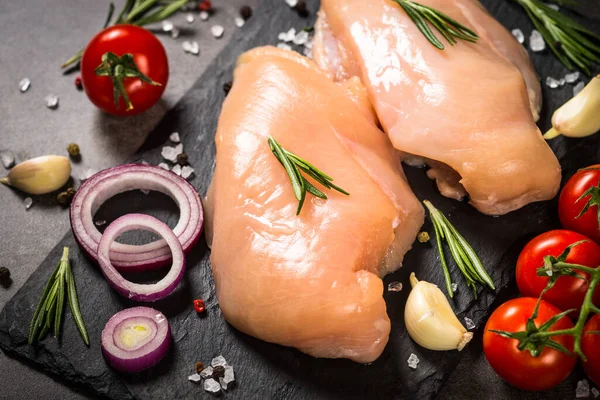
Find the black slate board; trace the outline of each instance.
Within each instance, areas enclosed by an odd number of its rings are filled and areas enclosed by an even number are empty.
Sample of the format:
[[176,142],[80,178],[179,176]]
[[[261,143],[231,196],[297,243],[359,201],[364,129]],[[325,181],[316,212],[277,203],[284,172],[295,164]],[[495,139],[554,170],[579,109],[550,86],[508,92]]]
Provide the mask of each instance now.
[[[222,319],[215,294],[206,247],[202,241],[188,258],[188,270],[182,284],[172,296],[152,305],[167,315],[173,330],[174,346],[166,358],[154,368],[133,376],[118,375],[105,365],[99,349],[100,333],[110,316],[122,309],[136,304],[120,297],[110,289],[97,268],[79,252],[70,231],[0,313],[0,347],[54,376],[97,396],[115,399],[152,399],[209,397],[200,386],[187,380],[197,360],[207,361],[222,353],[234,367],[239,385],[224,397],[249,399],[390,398],[432,398],[461,358],[459,352],[432,352],[417,347],[406,334],[403,322],[403,307],[408,291],[384,294],[392,324],[390,341],[383,355],[371,365],[359,365],[346,360],[314,359],[295,350],[266,343],[237,332]],[[160,160],[160,146],[171,132],[178,131],[197,173],[192,183],[200,193],[205,193],[212,175],[215,152],[213,138],[223,97],[222,84],[230,79],[237,55],[256,45],[275,43],[277,34],[293,26],[300,28],[306,24],[280,0],[263,0],[251,19],[175,107],[167,115],[150,136],[138,159],[157,164]],[[442,198],[421,169],[406,168],[407,176],[418,197],[431,199],[455,224],[478,251],[500,291],[510,285],[513,278],[513,266],[519,251],[526,240],[535,234],[558,226],[555,201],[530,205],[509,215],[497,218],[481,215],[468,205]],[[57,341],[49,337],[33,348],[26,344],[28,323],[40,292],[60,256],[62,246],[69,246],[83,313],[90,336],[91,348],[84,347],[70,315],[65,316],[62,341]],[[153,193],[147,196],[137,192],[130,192],[110,200],[99,211],[96,218],[110,222],[120,215],[134,210],[149,213],[165,220],[173,227],[177,219],[176,207],[167,197]],[[553,140],[552,146],[561,161],[565,180],[581,167],[600,160],[599,137],[578,140],[562,138]],[[412,270],[422,279],[442,285],[443,280],[436,251],[430,244],[417,244],[406,257],[403,269],[385,279],[385,283],[398,279],[408,288],[408,275]],[[468,316],[479,326],[485,321],[497,293],[481,292],[475,302],[458,274],[454,273],[453,278],[460,285],[454,304],[461,318]],[[527,33],[530,26],[521,10],[514,3],[482,1],[507,28],[521,27]],[[551,112],[571,96],[571,87],[550,91],[544,86],[545,103],[540,127],[548,128]],[[550,55],[546,53],[532,56],[541,76],[562,76],[567,71]],[[199,317],[190,305],[194,298],[205,298],[208,310],[205,317]],[[417,370],[409,370],[406,361],[411,353],[417,354],[421,361]],[[309,9],[316,10],[318,1],[310,0]],[[431,231],[428,221],[424,228]]]

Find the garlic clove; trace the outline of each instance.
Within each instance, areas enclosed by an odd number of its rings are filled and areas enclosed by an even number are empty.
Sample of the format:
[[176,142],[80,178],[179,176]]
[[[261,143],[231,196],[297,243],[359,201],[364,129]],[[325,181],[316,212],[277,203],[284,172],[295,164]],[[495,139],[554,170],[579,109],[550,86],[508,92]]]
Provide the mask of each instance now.
[[71,170],[71,165],[67,157],[53,155],[49,155],[31,159],[23,162],[13,167],[7,176],[0,179],[0,183],[8,185],[21,190],[27,193],[36,195],[49,193],[59,189],[66,184],[70,176]]
[[591,135],[599,131],[600,127],[600,74],[591,80],[580,93],[579,93],[554,112],[552,119],[553,128],[544,134],[544,138],[548,140],[561,135],[572,137],[583,137]]
[[473,334],[467,331],[459,321],[442,291],[436,285],[423,281],[418,281],[413,272],[410,277],[412,289],[406,303],[404,317],[407,330],[413,340],[423,347],[432,350],[462,350],[467,343],[472,339]]

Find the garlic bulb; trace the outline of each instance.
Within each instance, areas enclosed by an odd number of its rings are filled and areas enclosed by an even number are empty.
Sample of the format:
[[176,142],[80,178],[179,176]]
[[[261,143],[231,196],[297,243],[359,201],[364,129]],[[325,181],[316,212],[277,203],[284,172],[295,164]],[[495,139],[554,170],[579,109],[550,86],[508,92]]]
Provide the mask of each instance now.
[[543,137],[548,140],[560,135],[572,137],[583,137],[591,135],[600,130],[600,74],[591,80],[583,90],[553,113],[552,122],[553,127]]
[[467,343],[472,339],[473,333],[467,331],[458,320],[444,294],[436,285],[423,281],[418,281],[413,272],[409,277],[412,288],[406,303],[404,317],[406,327],[411,338],[421,346],[431,350],[451,350],[455,349],[462,350]]
[[8,175],[0,180],[1,183],[17,188],[27,193],[36,195],[48,193],[57,190],[66,184],[70,176],[71,170],[71,165],[67,157],[62,156],[50,155],[35,158],[25,161],[12,168]]

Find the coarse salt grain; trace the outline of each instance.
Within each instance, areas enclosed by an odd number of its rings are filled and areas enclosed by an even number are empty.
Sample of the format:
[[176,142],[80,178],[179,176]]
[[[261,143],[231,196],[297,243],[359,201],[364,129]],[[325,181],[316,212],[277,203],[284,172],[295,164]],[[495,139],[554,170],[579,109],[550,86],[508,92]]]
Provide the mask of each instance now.
[[191,177],[194,173],[195,172],[193,168],[189,166],[186,165],[181,168],[181,177],[185,179],[187,179]]
[[210,14],[206,11],[201,11],[199,14],[199,16],[200,20],[205,21],[209,19]]
[[234,374],[233,367],[229,366],[225,366],[225,369],[224,376],[218,379],[223,390],[227,390],[230,389],[233,384],[235,380],[235,376]]
[[411,353],[407,361],[408,366],[413,369],[417,369],[419,361],[419,358],[413,353]]
[[0,152],[0,158],[1,162],[4,167],[4,168],[8,169],[13,167],[15,163],[15,158],[13,153],[9,151],[2,151],[4,152]]
[[452,283],[451,286],[452,292],[455,293],[457,292],[458,287],[457,283]]
[[31,81],[27,78],[22,78],[19,83],[19,87],[20,91],[24,93],[25,92],[28,90],[31,84]]
[[175,143],[179,143],[180,141],[180,137],[178,132],[174,132],[169,136],[169,140]]
[[186,16],[186,21],[189,23],[193,23],[195,19],[194,15],[192,13],[188,13]]
[[574,83],[580,78],[580,74],[577,70],[576,72],[566,74],[564,78],[567,84],[568,83]]
[[523,44],[525,40],[525,37],[521,29],[513,29],[511,32],[512,34],[515,38],[520,44]]
[[182,48],[184,52],[195,55],[199,55],[199,46],[197,42],[196,41],[190,42],[185,40],[182,44]]
[[175,164],[171,170],[174,173],[179,176],[181,176],[181,173],[182,169],[180,165],[179,164]]
[[285,43],[279,43],[277,46],[278,48],[286,50],[292,50],[292,47],[289,45]]
[[212,35],[216,38],[221,38],[224,32],[224,30],[223,26],[219,25],[215,25],[211,27],[211,31]]
[[225,359],[222,355],[219,355],[211,360],[211,365],[213,368],[218,366],[222,366],[224,367],[228,365]]
[[198,382],[202,379],[200,375],[201,374],[196,373],[195,374],[188,376],[188,380],[192,381],[193,382]]
[[162,23],[162,30],[165,32],[171,32],[174,27],[173,23],[171,21],[167,20],[163,20]]
[[560,81],[550,76],[546,78],[546,84],[549,88],[554,89],[559,87],[560,83]]
[[33,203],[33,201],[31,197],[26,197],[23,202],[26,210],[29,210],[31,207]]
[[303,55],[311,59],[313,58],[313,53],[312,48],[305,47],[303,50]]
[[221,385],[215,380],[211,378],[204,380],[204,390],[212,394],[217,394],[221,392]]
[[600,396],[600,391],[596,388],[595,387],[591,389],[591,392],[595,399],[596,398]]
[[540,32],[534,29],[531,34],[529,38],[529,45],[530,49],[534,52],[539,52],[544,50],[546,46],[544,39]]
[[584,88],[585,87],[585,83],[583,82],[579,82],[578,84],[573,87],[573,96],[575,96],[581,92]]
[[308,42],[309,37],[309,33],[303,30],[299,32],[298,32],[293,39],[293,43],[296,45],[303,45]]
[[466,317],[464,318],[465,324],[467,329],[470,330],[475,328],[475,324],[474,323],[470,318]]
[[173,147],[169,146],[164,146],[162,149],[161,154],[163,158],[174,163],[175,161],[176,163],[177,156],[183,152],[183,147],[182,143],[177,145]]
[[397,281],[393,281],[388,284],[388,291],[393,292],[397,292],[401,291],[403,287],[402,283]]
[[213,371],[213,367],[209,366],[205,368],[200,372],[200,376],[204,379],[207,379],[212,377]]
[[293,39],[294,41],[296,35],[296,31],[295,28],[290,28],[287,32],[283,32],[279,33],[278,38],[280,41],[287,42],[293,42]]
[[245,20],[244,19],[240,17],[236,17],[235,20],[235,25],[240,28],[244,26],[245,22]]
[[162,162],[158,164],[158,168],[159,167],[165,170],[169,171],[170,169],[169,165],[163,162]]
[[588,381],[584,379],[585,380],[582,380],[578,381],[575,394],[576,398],[588,398],[590,395],[590,387]]
[[550,3],[545,3],[545,4],[547,7],[556,11],[559,11],[560,9],[560,7],[558,5]]
[[95,225],[99,227],[100,227],[106,224],[106,220],[98,220],[94,222]]
[[174,39],[178,38],[180,34],[180,30],[178,28],[174,27],[173,28],[171,31],[171,37]]
[[59,99],[57,95],[51,94],[47,96],[44,99],[46,107],[50,109],[54,109],[58,108],[59,103]]

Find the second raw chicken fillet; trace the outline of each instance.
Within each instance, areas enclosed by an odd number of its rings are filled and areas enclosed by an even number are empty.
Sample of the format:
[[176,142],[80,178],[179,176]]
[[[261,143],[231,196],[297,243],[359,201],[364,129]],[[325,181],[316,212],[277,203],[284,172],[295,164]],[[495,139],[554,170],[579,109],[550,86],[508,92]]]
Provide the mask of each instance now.
[[440,51],[432,45],[398,4],[390,0],[322,0],[313,53],[318,64],[338,79],[358,76],[366,87],[378,117],[394,146],[410,157],[416,157],[430,164],[429,176],[436,180],[441,193],[447,197],[460,198],[468,193],[471,204],[483,213],[496,215],[508,213],[531,202],[552,199],[558,191],[561,176],[559,163],[535,124],[541,103],[540,85],[526,52],[510,33],[488,14],[477,0],[423,0],[419,2],[442,12],[478,33],[480,38],[476,43],[461,41]]
[[[291,52],[264,46],[245,53],[239,59],[233,86],[223,106],[216,136],[217,153],[215,174],[207,196],[207,239],[212,245],[211,261],[220,307],[227,321],[239,330],[266,341],[294,347],[316,357],[345,358],[364,363],[377,359],[386,345],[391,330],[383,296],[382,276],[400,267],[404,255],[410,248],[423,222],[423,209],[406,182],[398,157],[386,136],[378,129],[364,89],[356,79],[337,85],[310,60]],[[334,178],[334,183],[349,192],[349,196],[329,190],[327,200],[308,196],[300,214],[296,215],[297,204],[288,175],[271,151],[266,140],[271,135],[286,149],[305,159]]]

